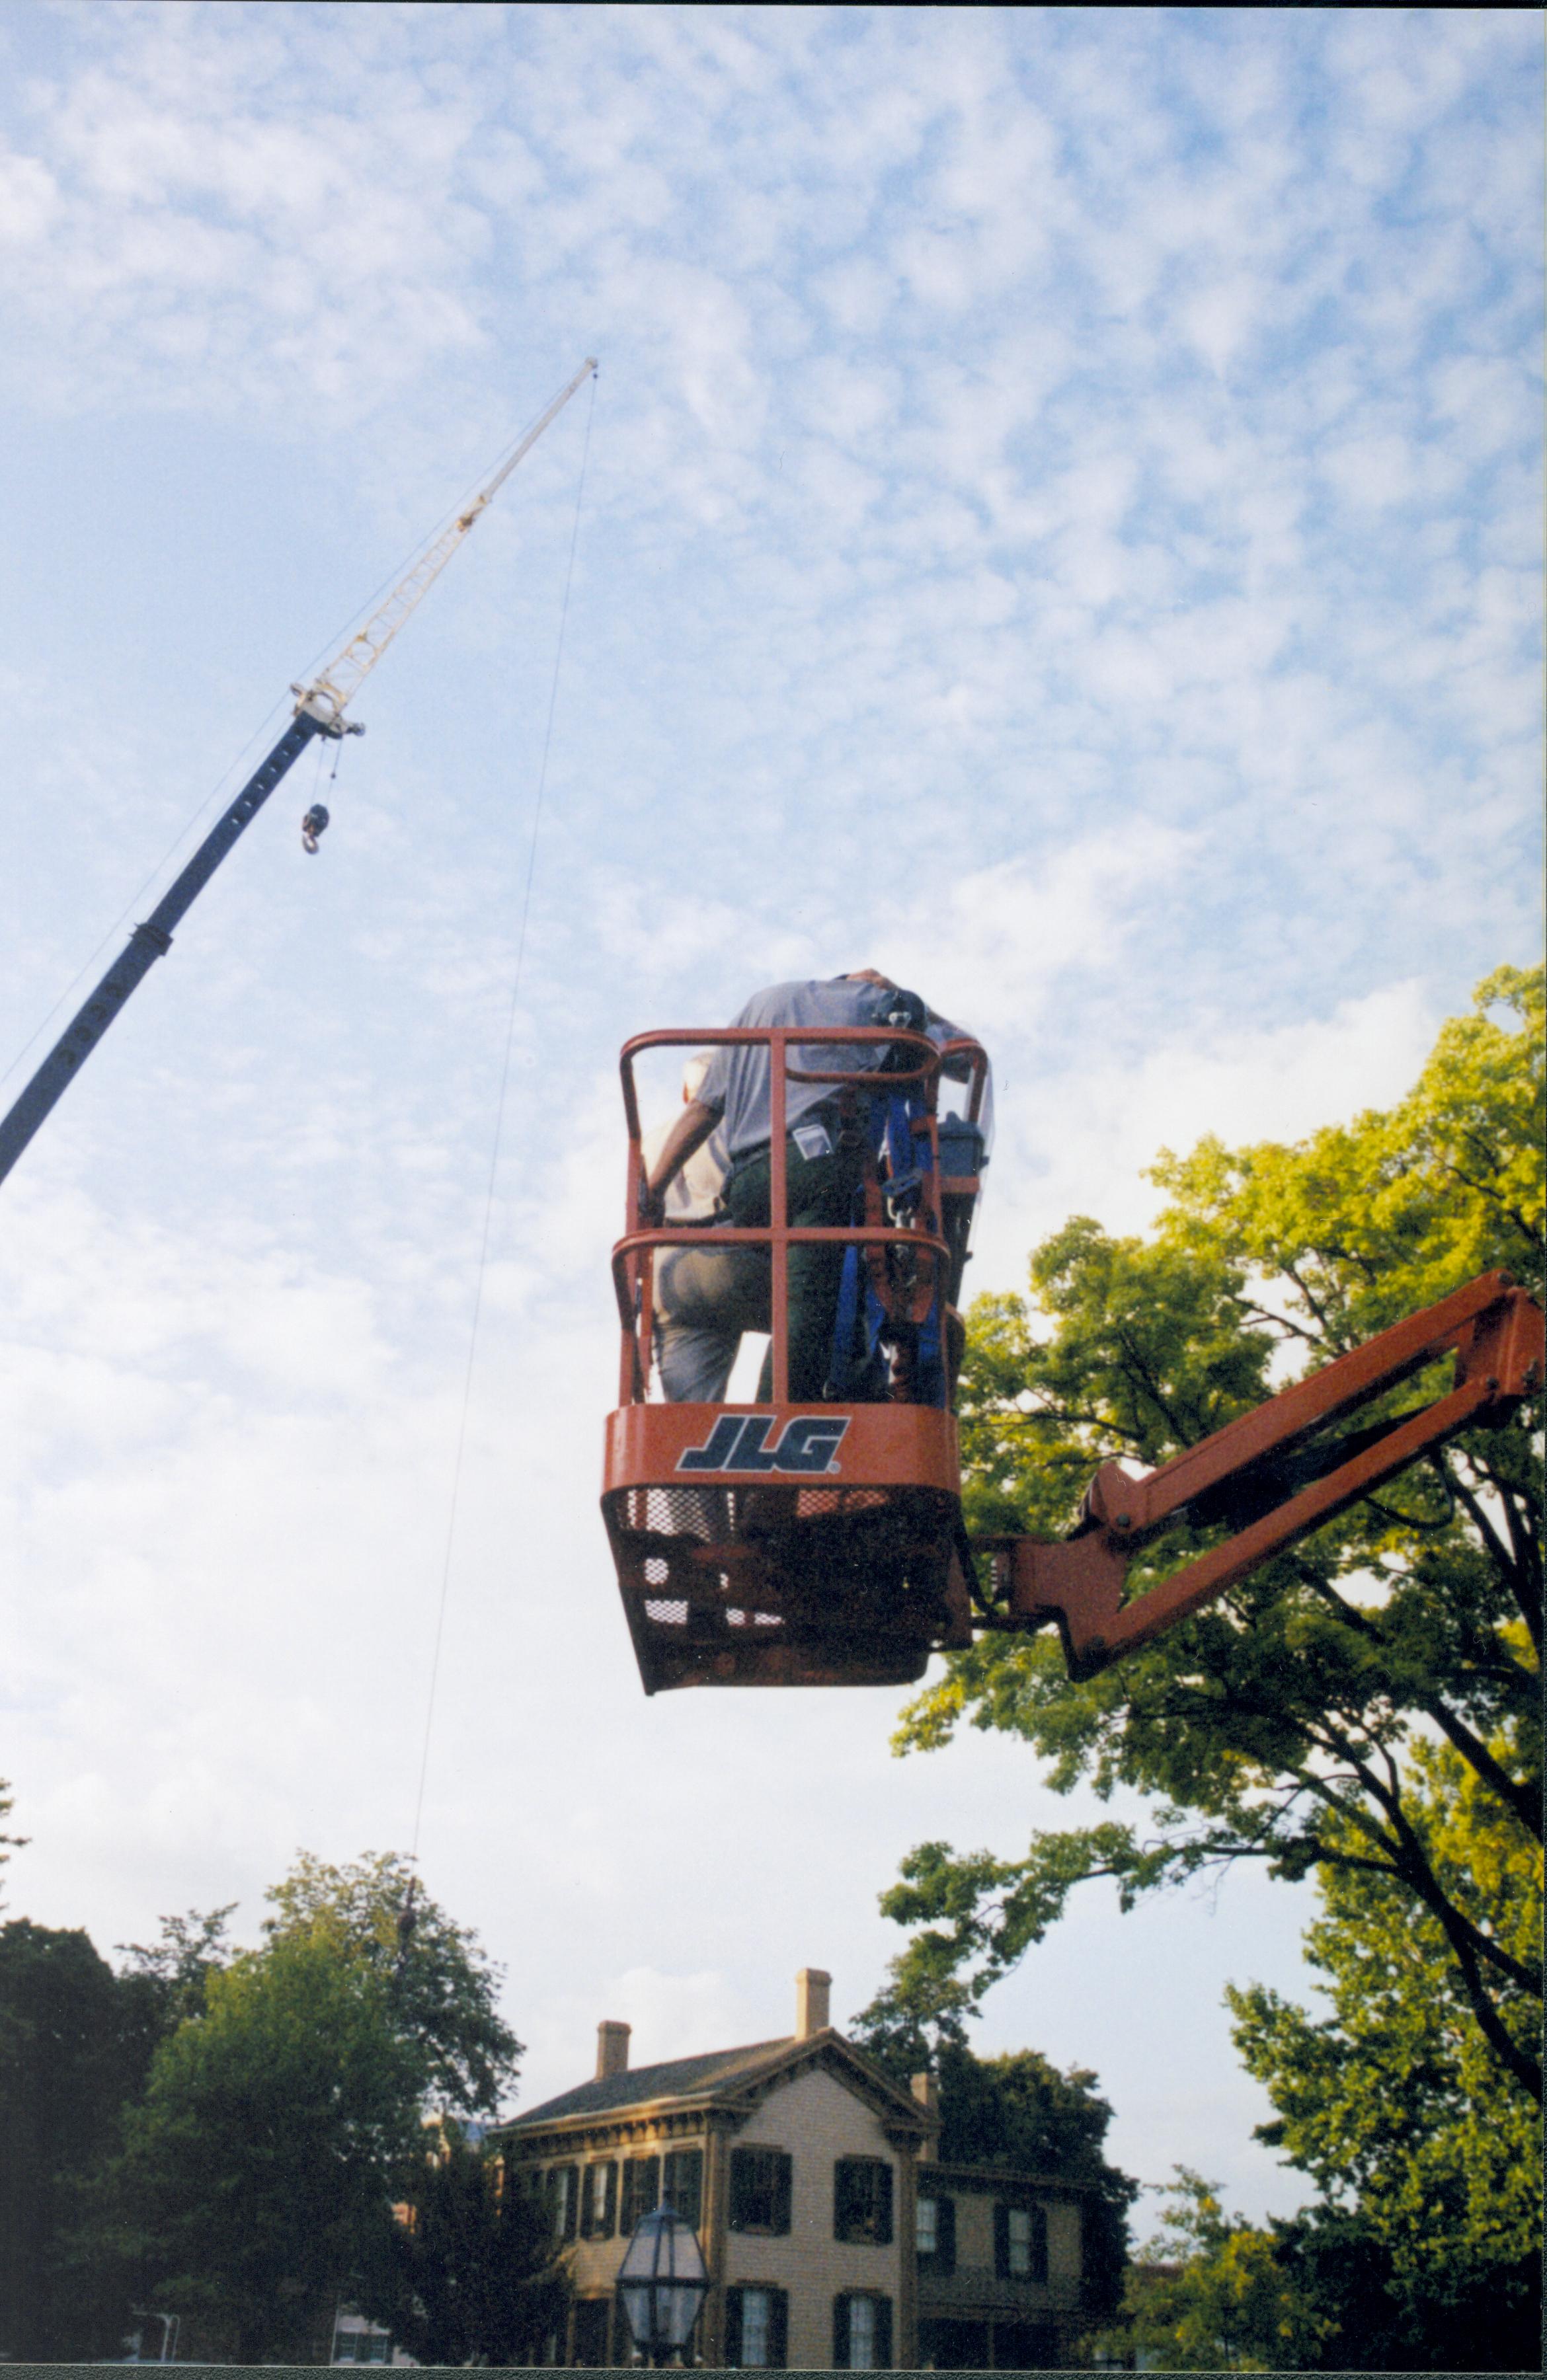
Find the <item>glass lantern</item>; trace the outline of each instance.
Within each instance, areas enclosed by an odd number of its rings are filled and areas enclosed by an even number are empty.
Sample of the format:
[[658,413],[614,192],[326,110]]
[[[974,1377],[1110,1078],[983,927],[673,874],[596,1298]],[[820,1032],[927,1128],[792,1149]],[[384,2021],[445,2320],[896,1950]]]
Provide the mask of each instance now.
[[709,2286],[707,2270],[696,2231],[664,2199],[655,2210],[642,2216],[636,2226],[619,2268],[616,2286],[635,2345],[652,2366],[683,2358]]

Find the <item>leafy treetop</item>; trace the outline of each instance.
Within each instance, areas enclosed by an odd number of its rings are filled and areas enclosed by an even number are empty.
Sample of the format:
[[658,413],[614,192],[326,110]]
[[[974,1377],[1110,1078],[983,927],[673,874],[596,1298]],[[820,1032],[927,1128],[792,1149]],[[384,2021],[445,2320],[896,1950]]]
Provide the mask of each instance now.
[[[1023,1857],[919,1845],[882,1905],[917,1933],[893,1970],[895,2008],[949,2030],[1056,1919],[1080,1880],[1115,1878],[1124,1907],[1145,1890],[1246,1858],[1287,1879],[1334,1870],[1384,1879],[1403,1907],[1431,1923],[1454,1992],[1512,2087],[1541,2095],[1529,2007],[1541,1993],[1536,1946],[1498,1933],[1477,1879],[1445,1854],[1408,1755],[1420,1738],[1450,1746],[1499,1863],[1534,1854],[1541,1839],[1540,1655],[1543,1571],[1535,1521],[1541,1398],[1501,1428],[1471,1431],[1258,1572],[1179,1629],[1083,1685],[1068,1681],[1052,1638],[991,1637],[955,1656],[903,1718],[900,1751],[942,1746],[962,1721],[1018,1735],[1043,1759],[1054,1789],[1135,1790],[1151,1803],[1152,1831],[1113,1821],[1035,1835]],[[1063,1531],[1101,1460],[1158,1464],[1286,1383],[1493,1266],[1543,1291],[1543,976],[1505,967],[1480,986],[1474,1014],[1446,1024],[1414,1090],[1390,1112],[1370,1111],[1291,1148],[1270,1143],[1231,1152],[1214,1139],[1154,1169],[1170,1199],[1151,1238],[1115,1238],[1077,1218],[1033,1254],[1030,1299],[990,1295],[973,1305],[961,1403],[968,1521],[980,1530]],[[1183,1526],[1133,1564],[1135,1592],[1212,1539]],[[1394,1411],[1415,1401],[1411,1386],[1386,1401]]]

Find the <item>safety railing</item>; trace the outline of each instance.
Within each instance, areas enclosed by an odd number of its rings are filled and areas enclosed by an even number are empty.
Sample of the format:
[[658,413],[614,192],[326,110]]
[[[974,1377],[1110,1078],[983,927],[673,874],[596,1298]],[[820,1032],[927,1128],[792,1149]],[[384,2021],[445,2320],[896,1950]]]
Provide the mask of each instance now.
[[[898,1247],[931,1256],[943,1295],[951,1253],[942,1232],[936,1106],[943,1058],[968,1065],[968,1120],[977,1122],[986,1079],[986,1060],[975,1042],[950,1043],[944,1051],[921,1033],[891,1027],[790,1027],[657,1028],[630,1038],[620,1055],[620,1072],[629,1142],[627,1200],[630,1227],[614,1246],[612,1267],[622,1332],[619,1402],[635,1404],[648,1400],[654,1332],[653,1270],[658,1252],[680,1247],[755,1248],[769,1251],[773,1402],[789,1402],[788,1301],[790,1248],[802,1245]],[[667,1047],[697,1050],[759,1045],[767,1047],[770,1065],[770,1222],[758,1228],[688,1222],[643,1224],[647,1186],[634,1062],[644,1052]],[[787,1084],[830,1084],[865,1102],[870,1092],[920,1091],[929,1153],[914,1217],[906,1223],[793,1227],[787,1223]],[[852,1050],[869,1046],[893,1053],[888,1066],[815,1068],[791,1062],[791,1050],[806,1052],[816,1047]],[[897,1063],[904,1052],[913,1063]]]

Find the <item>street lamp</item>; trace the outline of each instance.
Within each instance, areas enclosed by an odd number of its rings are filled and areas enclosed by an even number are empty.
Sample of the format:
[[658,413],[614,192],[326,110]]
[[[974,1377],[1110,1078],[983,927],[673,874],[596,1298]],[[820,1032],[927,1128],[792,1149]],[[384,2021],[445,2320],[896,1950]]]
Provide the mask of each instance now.
[[664,2199],[655,2210],[642,2216],[636,2226],[619,2268],[616,2286],[635,2344],[653,2367],[683,2355],[709,2286],[707,2269],[695,2229]]

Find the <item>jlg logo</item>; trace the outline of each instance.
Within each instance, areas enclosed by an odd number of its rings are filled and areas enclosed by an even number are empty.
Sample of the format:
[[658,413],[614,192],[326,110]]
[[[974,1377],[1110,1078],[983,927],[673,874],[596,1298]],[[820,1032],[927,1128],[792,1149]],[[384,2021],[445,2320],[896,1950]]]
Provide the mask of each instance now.
[[789,1420],[775,1445],[765,1445],[777,1416],[759,1414],[744,1417],[726,1414],[717,1420],[707,1442],[684,1451],[676,1466],[678,1472],[716,1472],[732,1471],[811,1475],[839,1471],[835,1452],[849,1427],[849,1416],[801,1415]]

